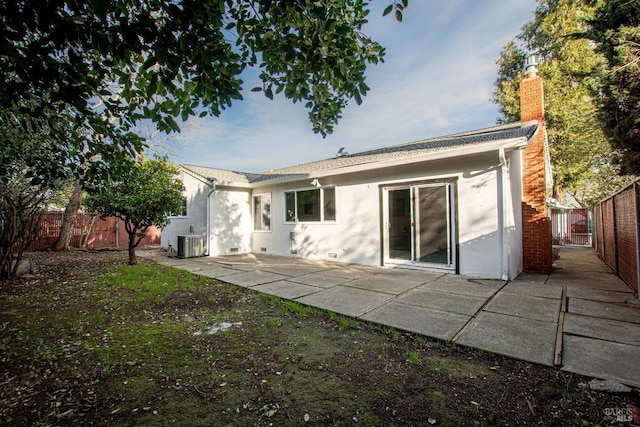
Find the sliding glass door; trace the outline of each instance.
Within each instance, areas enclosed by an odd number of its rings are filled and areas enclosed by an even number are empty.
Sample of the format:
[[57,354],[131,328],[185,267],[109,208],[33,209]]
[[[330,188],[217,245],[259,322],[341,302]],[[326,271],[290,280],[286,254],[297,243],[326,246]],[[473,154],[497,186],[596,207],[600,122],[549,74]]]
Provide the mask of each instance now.
[[389,190],[389,214],[388,226],[389,234],[388,238],[389,252],[389,257],[393,259],[408,260],[412,260],[412,246],[411,225],[413,221],[413,217],[411,207],[411,191],[408,187],[407,189]]
[[405,263],[431,265],[441,267],[454,268],[454,229],[452,195],[452,185],[448,183],[417,185],[402,187],[391,187],[386,189],[386,216],[385,257],[388,262],[395,263]]

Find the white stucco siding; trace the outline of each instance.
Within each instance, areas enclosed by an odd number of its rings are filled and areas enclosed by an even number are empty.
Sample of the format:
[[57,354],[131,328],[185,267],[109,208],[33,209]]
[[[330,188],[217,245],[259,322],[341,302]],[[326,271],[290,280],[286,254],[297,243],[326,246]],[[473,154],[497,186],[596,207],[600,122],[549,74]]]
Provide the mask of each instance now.
[[[268,253],[278,255],[343,261],[369,265],[381,265],[384,240],[381,230],[382,194],[384,186],[447,181],[455,183],[455,215],[458,249],[458,267],[460,274],[481,277],[498,279],[518,268],[519,253],[515,233],[510,233],[504,228],[516,229],[520,205],[512,206],[519,193],[518,184],[511,184],[511,178],[520,179],[518,172],[515,177],[510,174],[507,166],[501,167],[497,152],[486,154],[404,166],[320,179],[321,186],[336,186],[336,221],[323,223],[305,222],[292,224],[285,222],[285,191],[309,189],[309,180],[284,185],[261,187],[253,190],[253,194],[269,193],[271,198],[271,231],[253,231],[252,250],[257,253]],[[290,232],[295,232],[294,241],[290,240]],[[505,258],[509,250],[512,257]],[[505,218],[505,211],[511,216]]]
[[185,172],[181,172],[181,179],[185,188],[184,194],[187,200],[187,216],[181,217],[170,217],[170,223],[162,230],[161,239],[161,247],[167,249],[171,246],[172,250],[177,250],[177,235],[183,235],[196,234],[205,237],[207,224],[206,217],[207,208],[206,203],[206,197],[209,187],[202,181]]
[[497,167],[486,165],[489,167],[469,170],[464,173],[458,183],[458,199],[457,203],[458,217],[459,247],[459,274],[491,278],[502,278],[502,234],[500,230],[502,211],[499,201],[500,195],[498,182],[499,174]]
[[[457,270],[464,275],[491,278],[515,277],[521,270],[520,212],[521,180],[520,152],[507,153],[507,162],[496,150],[488,153],[410,164],[318,178],[321,189],[335,188],[335,221],[304,221],[292,223],[286,221],[285,192],[315,189],[311,182],[314,178],[305,178],[296,182],[262,183],[246,188],[217,186],[214,190],[205,182],[185,173],[183,177],[188,201],[187,217],[173,219],[162,235],[162,246],[174,245],[179,234],[199,234],[204,236],[209,256],[216,256],[250,252],[324,260],[331,260],[369,265],[382,265],[386,242],[382,231],[385,208],[382,201],[389,188],[449,183],[455,188],[454,195],[455,240],[457,244]],[[269,229],[254,230],[253,197],[261,194],[261,201],[270,201],[270,219],[268,228],[262,223],[259,227]]]
[[521,213],[521,151],[515,150],[502,159],[507,164],[501,164],[496,152],[492,157],[486,157],[472,169],[466,169],[458,183],[458,201],[459,265],[460,274],[480,277],[500,279],[514,279],[522,270]]
[[[380,265],[380,243],[378,186],[374,184],[363,184],[351,183],[347,180],[338,181],[326,179],[320,181],[323,187],[335,187],[336,203],[336,221],[285,223],[285,191],[304,190],[309,189],[307,181],[301,182],[297,185],[277,186],[254,190],[254,194],[270,193],[272,202],[271,231],[253,231],[253,251],[257,253],[267,253],[286,256],[294,256],[313,259],[332,260],[370,265]],[[296,233],[291,241],[291,232]]]
[[511,224],[509,224],[510,230],[509,242],[510,252],[510,279],[513,279],[523,271],[522,256],[523,254],[522,243],[522,151],[517,150],[510,153],[509,157],[510,185],[511,185],[510,194],[513,218]]
[[252,229],[251,202],[251,194],[249,190],[216,188],[210,197],[210,247],[209,256],[227,255],[235,253],[251,253],[251,233]]

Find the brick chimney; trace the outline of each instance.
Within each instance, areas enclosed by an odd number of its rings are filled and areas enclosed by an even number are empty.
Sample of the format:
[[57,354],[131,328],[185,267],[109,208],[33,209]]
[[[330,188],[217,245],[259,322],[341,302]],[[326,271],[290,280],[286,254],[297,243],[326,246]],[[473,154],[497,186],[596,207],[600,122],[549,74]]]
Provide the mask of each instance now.
[[547,213],[546,196],[547,171],[546,164],[547,155],[546,150],[546,131],[544,117],[544,105],[543,82],[537,72],[537,57],[533,55],[526,60],[526,77],[520,84],[520,98],[521,118],[522,122],[533,120],[538,121],[539,128],[535,136],[523,152],[523,191],[522,214],[523,271],[542,273],[550,273],[552,268],[552,251],[551,224]]

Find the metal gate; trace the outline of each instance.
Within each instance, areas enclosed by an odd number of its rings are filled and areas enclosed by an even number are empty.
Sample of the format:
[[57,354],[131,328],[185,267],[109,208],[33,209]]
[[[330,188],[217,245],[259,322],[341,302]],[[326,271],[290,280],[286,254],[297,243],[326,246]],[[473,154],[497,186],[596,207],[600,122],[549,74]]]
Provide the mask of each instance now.
[[552,235],[553,244],[560,245],[566,244],[583,245],[591,245],[591,236],[592,228],[590,211],[586,209],[573,209],[551,208]]

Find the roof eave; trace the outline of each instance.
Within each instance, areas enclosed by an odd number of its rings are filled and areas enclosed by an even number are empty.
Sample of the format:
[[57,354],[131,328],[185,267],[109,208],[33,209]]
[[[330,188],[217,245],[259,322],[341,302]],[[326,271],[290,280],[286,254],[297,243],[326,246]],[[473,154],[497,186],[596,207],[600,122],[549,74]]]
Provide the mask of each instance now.
[[307,173],[300,173],[293,176],[282,177],[278,178],[262,180],[263,181],[254,182],[250,184],[251,188],[267,186],[270,185],[287,183],[292,182],[308,179],[310,177],[314,175]]
[[210,186],[211,184],[214,180],[210,179],[207,178],[187,168],[180,164],[179,169],[179,170],[202,182],[203,183]]
[[250,183],[246,182],[226,181],[222,181],[214,180],[216,187],[229,187],[240,188],[244,188],[248,189],[253,187],[254,186]]
[[510,151],[522,149],[528,145],[530,140],[535,134],[535,132],[530,138],[522,137],[501,140],[469,146],[455,147],[438,151],[434,151],[415,156],[378,161],[340,168],[337,168],[303,174],[293,177],[278,178],[271,180],[267,180],[251,184],[251,187],[261,187],[276,184],[286,183],[309,179],[326,177],[330,176],[370,171],[370,170],[443,159],[450,157],[457,157],[501,150]]
[[527,146],[529,142],[528,137],[521,137],[510,139],[468,146],[456,147],[422,154],[405,158],[392,159],[368,163],[345,168],[322,171],[308,175],[309,178],[319,178],[334,175],[338,172],[342,174],[368,171],[374,169],[398,166],[429,161],[439,160],[452,157],[458,157],[495,151],[502,149],[509,151],[521,149]]
[[204,183],[208,185],[214,184],[218,187],[230,187],[251,188],[251,184],[248,182],[244,182],[223,180],[219,180],[215,178],[208,178],[201,175],[191,170],[187,167],[183,165],[179,165],[179,169],[184,172]]

